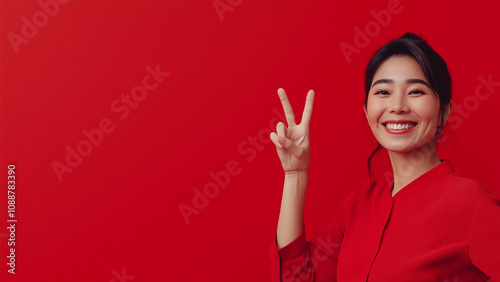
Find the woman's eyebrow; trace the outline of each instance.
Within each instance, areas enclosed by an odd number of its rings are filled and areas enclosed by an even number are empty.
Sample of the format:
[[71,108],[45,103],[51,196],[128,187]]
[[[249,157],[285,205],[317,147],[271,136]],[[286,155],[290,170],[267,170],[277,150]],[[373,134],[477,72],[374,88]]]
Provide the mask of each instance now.
[[409,84],[413,84],[418,83],[423,84],[429,88],[431,88],[427,82],[421,79],[408,79],[405,81]]
[[[412,84],[419,83],[424,85],[430,88],[431,88],[427,82],[421,79],[407,79],[406,82],[408,84]],[[385,83],[389,84],[393,84],[394,82],[394,80],[390,79],[379,79],[373,83],[371,87],[376,86],[374,85]]]
[[371,88],[372,87],[376,85],[379,84],[387,83],[388,84],[392,84],[395,82],[391,79],[380,79],[376,81],[372,84]]

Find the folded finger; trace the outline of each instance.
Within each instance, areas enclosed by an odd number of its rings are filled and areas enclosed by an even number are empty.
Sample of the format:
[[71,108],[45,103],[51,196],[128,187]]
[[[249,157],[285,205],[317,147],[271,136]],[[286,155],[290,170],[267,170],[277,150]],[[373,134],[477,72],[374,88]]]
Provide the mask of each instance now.
[[281,136],[278,136],[278,143],[284,148],[290,151],[293,156],[297,158],[299,158],[303,155],[304,151],[304,149],[296,144],[292,141],[291,140]]
[[282,149],[283,147],[278,141],[278,135],[274,132],[273,131],[270,135],[270,138],[273,143],[274,143],[277,148]]
[[279,137],[280,136],[286,137],[287,131],[287,129],[284,123],[283,122],[279,122],[277,125],[276,131]]

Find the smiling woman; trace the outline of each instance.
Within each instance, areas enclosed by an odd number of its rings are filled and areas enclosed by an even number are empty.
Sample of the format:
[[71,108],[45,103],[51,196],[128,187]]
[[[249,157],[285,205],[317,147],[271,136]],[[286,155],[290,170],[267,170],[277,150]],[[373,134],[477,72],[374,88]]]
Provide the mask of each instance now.
[[[407,169],[412,152],[424,146],[428,147],[427,152],[432,151],[424,160],[428,163],[419,169],[427,171],[441,162],[434,149],[435,139],[439,133],[438,129],[444,125],[452,110],[452,103],[449,96],[442,99],[433,91],[417,61],[408,55],[393,55],[384,61],[379,67],[373,79],[374,81],[368,93],[365,103],[365,112],[373,134],[380,144],[378,145],[387,148],[395,176],[394,190],[393,194],[420,175],[423,171],[415,171],[415,175],[409,175]],[[448,101],[448,103],[442,106],[440,101]]]
[[[369,180],[360,182],[329,223],[311,240],[306,240],[304,218],[304,204],[309,175],[310,159],[309,129],[315,93],[309,90],[300,124],[296,124],[293,110],[283,89],[278,90],[287,120],[287,126],[281,121],[270,137],[276,146],[285,175],[281,207],[276,236],[269,248],[274,281],[485,281],[489,279],[500,281],[500,269],[496,266],[500,260],[500,200],[483,188],[479,182],[455,174],[451,161],[439,159],[435,146],[442,134],[453,107],[451,96],[451,80],[446,63],[423,39],[413,33],[408,33],[388,43],[376,52],[366,68],[364,109],[369,126],[379,144],[368,160]],[[370,164],[372,157],[383,147],[388,151],[395,179],[389,182],[372,179]]]

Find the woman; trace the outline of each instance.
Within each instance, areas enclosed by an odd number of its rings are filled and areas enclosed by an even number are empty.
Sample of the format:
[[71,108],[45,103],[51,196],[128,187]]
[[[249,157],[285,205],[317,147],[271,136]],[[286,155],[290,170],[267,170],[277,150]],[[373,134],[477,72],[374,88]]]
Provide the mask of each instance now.
[[487,191],[476,181],[462,177],[455,173],[449,160],[441,160],[436,153],[435,145],[452,110],[451,91],[451,80],[445,61],[419,36],[409,33],[388,43],[376,52],[367,65],[365,80],[365,96],[364,109],[369,126],[379,145],[368,161],[369,173],[371,159],[382,145],[388,152],[395,178],[388,183],[381,181],[362,181],[341,206],[328,225],[311,240],[306,240],[303,212],[310,165],[309,125],[313,108],[314,92],[309,90],[300,125],[296,124],[293,111],[283,89],[277,90],[285,112],[288,126],[280,122],[270,137],[276,147],[285,175],[281,207],[276,236],[270,248],[273,281],[494,281],[500,281],[500,200]]

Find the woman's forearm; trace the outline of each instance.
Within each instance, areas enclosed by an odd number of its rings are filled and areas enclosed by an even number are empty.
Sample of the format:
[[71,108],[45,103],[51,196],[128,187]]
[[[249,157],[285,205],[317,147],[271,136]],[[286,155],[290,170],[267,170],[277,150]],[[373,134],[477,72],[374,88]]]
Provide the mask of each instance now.
[[309,175],[309,172],[305,171],[299,172],[285,173],[285,177],[280,212],[277,229],[277,247],[281,248],[289,244],[300,235],[303,227],[304,209],[306,193]]

